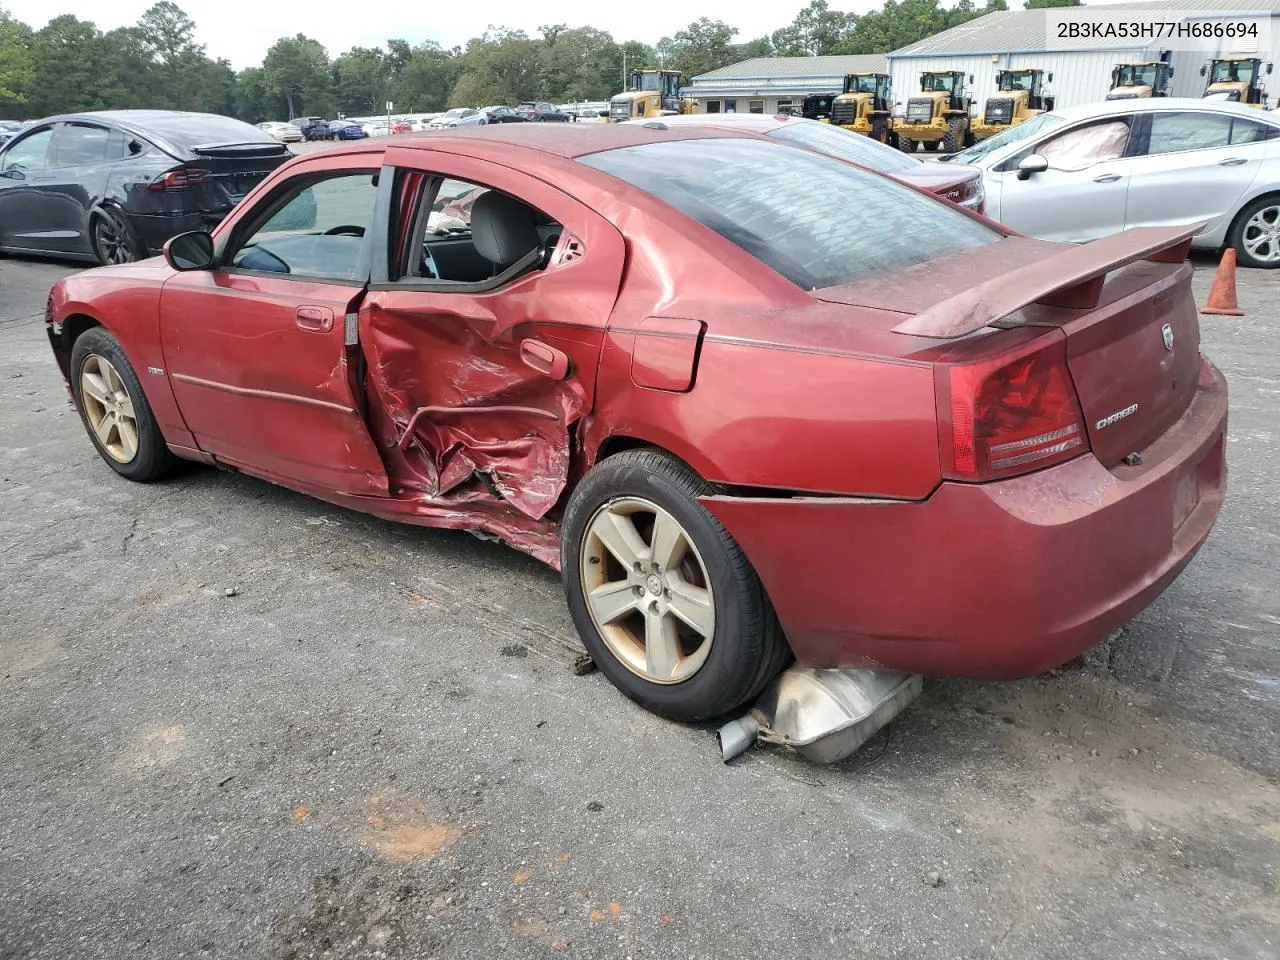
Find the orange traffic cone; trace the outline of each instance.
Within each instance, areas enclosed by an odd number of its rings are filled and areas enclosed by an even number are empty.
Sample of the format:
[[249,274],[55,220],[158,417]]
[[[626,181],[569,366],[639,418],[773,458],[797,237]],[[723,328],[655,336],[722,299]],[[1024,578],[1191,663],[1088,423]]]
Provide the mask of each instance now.
[[1233,316],[1244,316],[1243,312],[1238,306],[1235,281],[1236,271],[1236,250],[1229,246],[1221,258],[1220,264],[1215,274],[1207,302],[1201,310],[1202,314]]

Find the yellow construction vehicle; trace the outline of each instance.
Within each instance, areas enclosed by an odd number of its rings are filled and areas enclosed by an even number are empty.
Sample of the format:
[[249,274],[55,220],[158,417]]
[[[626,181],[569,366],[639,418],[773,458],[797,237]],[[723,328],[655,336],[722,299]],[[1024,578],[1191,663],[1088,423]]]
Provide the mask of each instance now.
[[829,122],[834,101],[838,95],[834,93],[823,93],[807,95],[802,102],[800,113],[803,118]]
[[[1238,56],[1212,59],[1207,66],[1201,66],[1201,77],[1208,75],[1208,82],[1203,98],[1223,99],[1247,104],[1266,110],[1266,96],[1262,86],[1261,59],[1256,57]],[[1273,64],[1268,62],[1265,69],[1268,75],[1272,72]]]
[[[899,150],[913,154],[919,142],[928,151],[935,151],[941,146],[946,153],[954,152],[974,142],[971,130],[971,100],[965,90],[965,74],[960,71],[926,71],[921,74],[921,93],[908,99],[904,116],[894,118],[892,128],[897,137]],[[972,75],[967,79],[972,82]]]
[[1106,96],[1106,100],[1135,98],[1168,97],[1170,81],[1174,74],[1173,68],[1166,61],[1149,61],[1149,62],[1118,64],[1114,67],[1111,75],[1112,87]]
[[1043,90],[1044,84],[1052,82],[1053,76],[1039,69],[1005,69],[997,72],[996,83],[999,94],[988,98],[985,105],[981,121],[972,124],[973,139],[979,141],[1004,131],[1046,111],[1053,109],[1054,98]]
[[679,71],[649,68],[632,71],[628,90],[611,98],[608,118],[610,122],[619,122],[639,118],[652,118],[679,113],[696,113],[696,101],[680,97],[681,75]]
[[892,95],[889,75],[875,73],[846,74],[843,86],[843,91],[832,104],[830,122],[857,133],[869,136],[887,144],[892,138]]

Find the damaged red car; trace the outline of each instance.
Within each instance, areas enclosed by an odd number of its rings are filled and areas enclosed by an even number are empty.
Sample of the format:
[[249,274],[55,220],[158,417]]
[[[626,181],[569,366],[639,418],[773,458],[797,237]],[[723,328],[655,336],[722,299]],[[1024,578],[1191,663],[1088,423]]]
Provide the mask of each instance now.
[[584,645],[615,685],[648,708],[680,720],[722,716],[750,700],[792,657],[812,667],[863,666],[968,677],[1015,678],[1057,666],[1107,636],[1165,589],[1206,539],[1225,494],[1226,382],[1201,353],[1187,252],[1193,227],[1133,230],[1081,246],[1009,236],[992,223],[858,166],[747,133],[691,127],[529,124],[460,129],[418,140],[367,143],[298,158],[270,175],[215,231],[175,237],[161,259],[88,271],[59,281],[49,298],[48,336],[91,440],[114,471],[139,482],[159,478],[180,458],[220,465],[385,518],[494,536],[558,569]]

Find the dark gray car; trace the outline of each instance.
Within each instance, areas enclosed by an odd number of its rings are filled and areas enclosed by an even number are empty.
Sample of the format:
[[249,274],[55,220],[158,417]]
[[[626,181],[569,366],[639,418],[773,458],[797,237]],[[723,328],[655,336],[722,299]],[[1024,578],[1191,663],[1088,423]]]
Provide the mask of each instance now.
[[254,126],[219,115],[166,111],[111,111],[51,117],[34,123],[0,147],[0,250],[115,263],[132,261],[157,252],[168,238],[186,231],[212,228],[265,176],[292,156],[287,147]]

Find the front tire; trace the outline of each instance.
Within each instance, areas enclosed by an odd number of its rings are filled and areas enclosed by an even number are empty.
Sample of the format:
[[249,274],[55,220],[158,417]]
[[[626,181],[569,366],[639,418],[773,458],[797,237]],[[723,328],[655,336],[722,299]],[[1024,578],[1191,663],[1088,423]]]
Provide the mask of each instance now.
[[1280,197],[1272,196],[1260,198],[1251,203],[1241,212],[1231,233],[1229,243],[1235,248],[1239,264],[1246,267],[1268,269],[1280,268]]
[[956,117],[949,120],[947,132],[942,141],[944,152],[949,153],[954,153],[960,150],[965,141],[966,125],[964,118]]
[[153,482],[171,472],[178,461],[168,448],[134,370],[117,339],[104,328],[94,327],[77,337],[72,350],[70,368],[72,390],[76,405],[86,430],[103,460],[122,477],[139,482]]
[[898,149],[902,152],[909,154],[913,154],[916,152],[917,142],[913,139],[899,135],[898,142]]
[[611,682],[630,698],[655,713],[687,723],[722,716],[752,700],[789,660],[790,650],[757,575],[731,535],[696,499],[714,490],[690,468],[674,458],[654,450],[630,450],[604,460],[589,472],[570,497],[564,520],[561,551],[562,575],[571,616],[589,653]]

